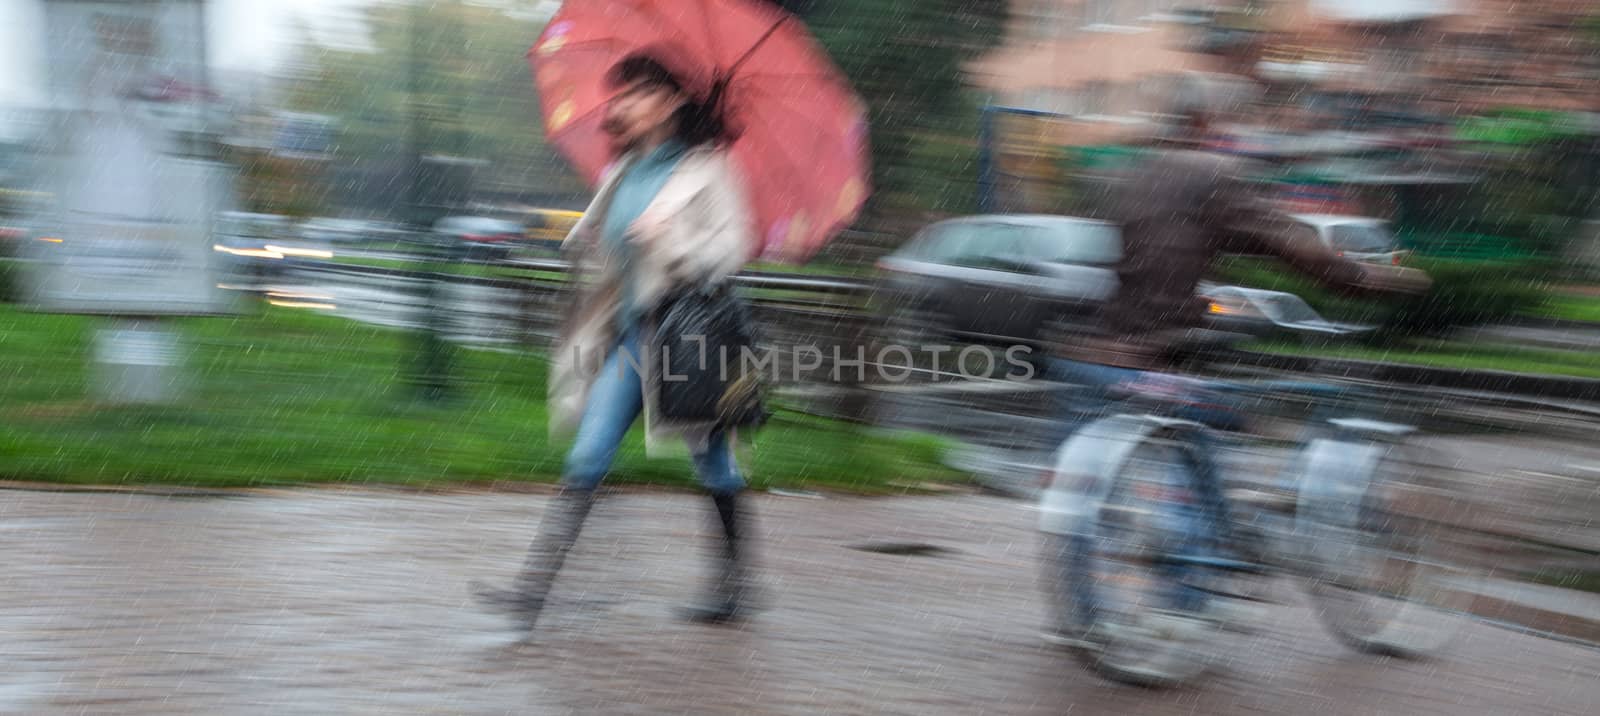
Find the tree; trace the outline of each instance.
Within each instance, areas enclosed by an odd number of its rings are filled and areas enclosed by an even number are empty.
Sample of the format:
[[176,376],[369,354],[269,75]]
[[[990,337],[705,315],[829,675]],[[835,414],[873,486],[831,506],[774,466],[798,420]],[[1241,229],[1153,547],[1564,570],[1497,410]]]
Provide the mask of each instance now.
[[[403,187],[391,185],[404,172],[412,151],[488,160],[488,167],[475,176],[479,193],[565,194],[582,190],[561,159],[543,143],[538,99],[524,55],[543,28],[539,22],[507,14],[503,9],[451,0],[430,3],[371,6],[364,14],[374,52],[302,45],[299,55],[305,67],[289,94],[289,105],[294,110],[332,115],[341,123],[335,160],[344,174],[378,186],[344,187],[346,193],[387,193],[396,202],[404,199]],[[420,114],[420,126],[412,122]]]
[[970,211],[976,198],[976,142],[979,102],[965,82],[965,64],[990,47],[1001,35],[1006,16],[1006,0],[813,0],[805,18],[867,104],[871,126],[876,194],[869,211],[879,214],[919,210]]

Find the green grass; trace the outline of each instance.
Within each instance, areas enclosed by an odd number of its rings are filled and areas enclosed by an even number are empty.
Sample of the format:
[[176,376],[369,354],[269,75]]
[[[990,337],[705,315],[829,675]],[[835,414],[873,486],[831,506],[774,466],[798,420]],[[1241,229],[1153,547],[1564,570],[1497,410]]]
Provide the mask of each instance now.
[[1556,295],[1550,297],[1541,305],[1530,311],[1531,315],[1566,321],[1600,323],[1600,296]]
[[1400,363],[1427,367],[1501,371],[1589,378],[1600,378],[1600,362],[1586,352],[1537,349],[1477,344],[1460,341],[1417,339],[1400,346],[1383,348],[1354,345],[1310,346],[1285,342],[1259,342],[1247,345],[1246,349],[1278,354]]
[[[261,314],[234,318],[173,320],[187,343],[185,399],[172,407],[114,407],[94,404],[87,388],[92,333],[104,322],[86,317],[31,314],[0,304],[0,424],[0,478],[90,484],[170,484],[204,486],[243,486],[318,483],[452,484],[496,480],[554,481],[566,444],[551,444],[547,432],[543,359],[533,354],[456,350],[459,395],[446,405],[418,402],[405,375],[415,336],[295,309],[265,308]],[[882,437],[852,425],[783,413],[755,435],[755,446],[742,461],[754,486],[892,492],[899,484],[956,480],[959,475],[937,464],[941,446],[935,440]],[[637,427],[619,455],[613,482],[693,486],[688,459],[646,460]]]
[[747,268],[752,271],[794,274],[818,277],[853,278],[866,278],[872,276],[876,270],[870,265],[855,265],[836,263],[819,262],[797,265],[767,262],[752,262]]
[[1549,572],[1542,571],[1531,576],[1531,581],[1545,585],[1594,593],[1600,593],[1600,572],[1586,571],[1571,571]]

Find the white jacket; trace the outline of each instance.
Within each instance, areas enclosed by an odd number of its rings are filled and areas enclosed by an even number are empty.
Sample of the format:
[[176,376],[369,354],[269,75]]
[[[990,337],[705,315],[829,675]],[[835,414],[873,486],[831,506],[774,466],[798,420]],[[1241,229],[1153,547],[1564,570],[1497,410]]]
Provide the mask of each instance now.
[[[740,177],[726,150],[698,146],[684,155],[656,197],[629,230],[629,239],[638,245],[633,261],[634,298],[640,306],[652,307],[673,288],[725,279],[741,270],[757,246],[753,220]],[[576,288],[550,364],[548,387],[551,436],[556,437],[574,432],[582,416],[593,378],[616,339],[615,328],[623,277],[609,253],[599,249],[599,235],[620,175],[637,157],[628,154],[608,172],[586,212],[564,243],[565,251],[574,256],[572,279]],[[656,455],[677,436],[685,437],[693,444],[701,443],[712,426],[706,423],[673,423],[655,418],[657,356],[645,356],[644,394],[647,454]],[[651,345],[654,327],[646,316],[642,345]]]

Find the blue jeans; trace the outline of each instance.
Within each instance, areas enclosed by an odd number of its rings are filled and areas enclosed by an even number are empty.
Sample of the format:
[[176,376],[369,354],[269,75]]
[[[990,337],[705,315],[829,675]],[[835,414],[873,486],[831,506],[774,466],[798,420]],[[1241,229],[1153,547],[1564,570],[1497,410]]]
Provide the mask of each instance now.
[[[1185,435],[1194,450],[1171,466],[1171,478],[1194,491],[1194,504],[1177,505],[1170,519],[1180,526],[1181,540],[1168,548],[1175,554],[1195,558],[1217,552],[1228,525],[1229,513],[1222,491],[1222,478],[1213,459],[1217,444],[1209,430],[1194,430]],[[1080,389],[1065,394],[1058,408],[1062,441],[1094,421],[1118,412],[1120,400],[1113,389],[1117,385],[1136,381],[1145,373],[1138,370],[1055,358],[1049,363],[1048,377],[1052,380],[1078,385]],[[1193,586],[1204,578],[1197,568],[1177,562],[1169,562],[1156,569],[1167,583],[1162,600],[1168,608],[1189,612],[1205,608],[1206,592]],[[1173,416],[1205,424],[1216,424],[1217,415],[1231,412],[1198,395],[1189,397],[1173,411]],[[1099,608],[1099,599],[1085,580],[1078,580],[1076,599],[1080,609],[1090,614]],[[1081,540],[1076,549],[1088,549]]]
[[[1062,420],[1058,426],[1059,438],[1063,440],[1087,424],[1116,412],[1121,398],[1111,395],[1113,386],[1138,380],[1146,371],[1061,359],[1052,359],[1046,372],[1049,380],[1077,385],[1081,389],[1064,394],[1056,412]],[[1214,390],[1203,390],[1196,394],[1187,396],[1186,401],[1171,412],[1173,416],[1221,429],[1237,429],[1243,422],[1236,404]]]
[[[636,367],[644,366],[639,329],[635,327],[623,332],[593,380],[574,443],[565,460],[562,482],[569,487],[593,490],[603,481],[627,432],[643,410],[643,390],[641,377]],[[733,459],[732,450],[725,433],[719,430],[711,435],[704,450],[692,453],[697,474],[706,488],[714,494],[731,494],[744,488],[745,482]]]

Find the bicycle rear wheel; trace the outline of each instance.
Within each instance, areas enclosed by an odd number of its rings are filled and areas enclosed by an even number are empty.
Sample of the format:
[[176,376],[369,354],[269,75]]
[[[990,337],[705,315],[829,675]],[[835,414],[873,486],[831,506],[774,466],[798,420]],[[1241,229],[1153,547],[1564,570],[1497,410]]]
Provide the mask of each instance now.
[[1469,570],[1451,564],[1442,553],[1437,500],[1420,488],[1422,467],[1414,452],[1398,441],[1352,440],[1347,437],[1314,442],[1296,525],[1314,566],[1307,587],[1323,624],[1341,642],[1364,653],[1413,658],[1437,652],[1458,633],[1471,598]]

